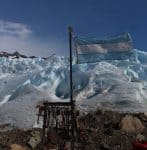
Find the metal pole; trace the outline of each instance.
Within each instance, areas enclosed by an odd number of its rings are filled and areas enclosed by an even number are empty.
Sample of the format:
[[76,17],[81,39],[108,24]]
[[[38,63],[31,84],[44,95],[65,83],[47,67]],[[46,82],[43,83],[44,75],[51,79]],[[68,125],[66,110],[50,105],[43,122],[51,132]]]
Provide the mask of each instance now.
[[68,29],[69,29],[69,45],[70,55],[69,53],[70,57],[69,55],[70,59],[70,100],[72,104],[73,102],[73,90],[72,92],[73,88],[72,90],[73,86],[72,85],[73,83],[72,79],[73,81],[72,76],[72,28],[70,25]]
[[71,150],[75,150],[75,146],[74,139],[75,141],[74,133],[75,129],[74,131],[75,127],[74,123],[75,125],[74,120],[74,107],[73,92],[73,83],[72,68],[72,33],[73,31],[71,26],[68,27],[69,35],[69,49],[70,53],[69,51],[70,66],[70,95],[71,109],[71,116],[72,126],[71,133],[72,131],[71,144]]

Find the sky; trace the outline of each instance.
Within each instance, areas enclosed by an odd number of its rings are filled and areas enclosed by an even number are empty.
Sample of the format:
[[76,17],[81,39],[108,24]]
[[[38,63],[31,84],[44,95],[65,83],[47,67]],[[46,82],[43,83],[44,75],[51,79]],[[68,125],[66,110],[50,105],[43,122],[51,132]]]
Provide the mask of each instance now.
[[44,56],[48,56],[54,53],[58,55],[68,55],[69,50],[68,47],[68,37],[67,26],[72,25],[75,36],[92,37],[100,39],[113,35],[124,32],[128,32],[131,34],[133,41],[133,48],[139,49],[147,52],[147,0],[0,0],[0,51],[7,51],[12,52],[16,50],[24,54],[29,55]]

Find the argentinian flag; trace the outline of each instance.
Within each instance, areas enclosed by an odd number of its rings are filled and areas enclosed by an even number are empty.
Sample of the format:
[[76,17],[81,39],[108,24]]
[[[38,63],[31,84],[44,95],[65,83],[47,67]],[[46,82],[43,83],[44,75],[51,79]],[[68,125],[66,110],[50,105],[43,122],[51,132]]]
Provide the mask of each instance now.
[[80,38],[76,37],[75,39],[77,58],[77,62],[80,63],[89,63],[106,60],[115,60],[128,59],[132,53],[132,41],[131,37],[129,33],[124,33],[122,34],[121,34],[111,38],[103,40],[87,39]]

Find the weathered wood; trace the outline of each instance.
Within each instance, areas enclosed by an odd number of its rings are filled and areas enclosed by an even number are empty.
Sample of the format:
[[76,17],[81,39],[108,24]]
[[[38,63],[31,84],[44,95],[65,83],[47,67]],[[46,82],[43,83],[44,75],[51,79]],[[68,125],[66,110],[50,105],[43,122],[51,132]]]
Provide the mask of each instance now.
[[[77,123],[75,110],[73,111],[72,107],[73,107],[71,102],[49,102],[45,101],[41,107],[38,106],[39,110],[39,114],[42,118],[43,117],[43,135],[42,139],[43,147],[47,142],[49,141],[47,141],[50,135],[48,135],[49,133],[52,134],[52,131],[56,132],[56,138],[58,146],[59,148],[61,145],[65,145],[60,141],[63,141],[63,143],[67,141],[68,143],[70,140],[71,146],[73,141],[75,144],[77,137],[75,136],[79,135],[77,133]],[[76,129],[73,130],[73,122]],[[73,149],[75,150],[75,148]],[[43,116],[42,115],[43,113]]]

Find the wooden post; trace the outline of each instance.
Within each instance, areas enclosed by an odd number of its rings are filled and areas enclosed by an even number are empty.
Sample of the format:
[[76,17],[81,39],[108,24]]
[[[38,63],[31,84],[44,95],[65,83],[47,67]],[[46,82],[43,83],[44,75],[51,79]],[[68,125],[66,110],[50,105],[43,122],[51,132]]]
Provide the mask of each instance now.
[[43,150],[45,145],[46,139],[46,126],[47,112],[47,108],[45,102],[44,105],[44,110],[43,123],[43,137],[42,138],[43,148]]

